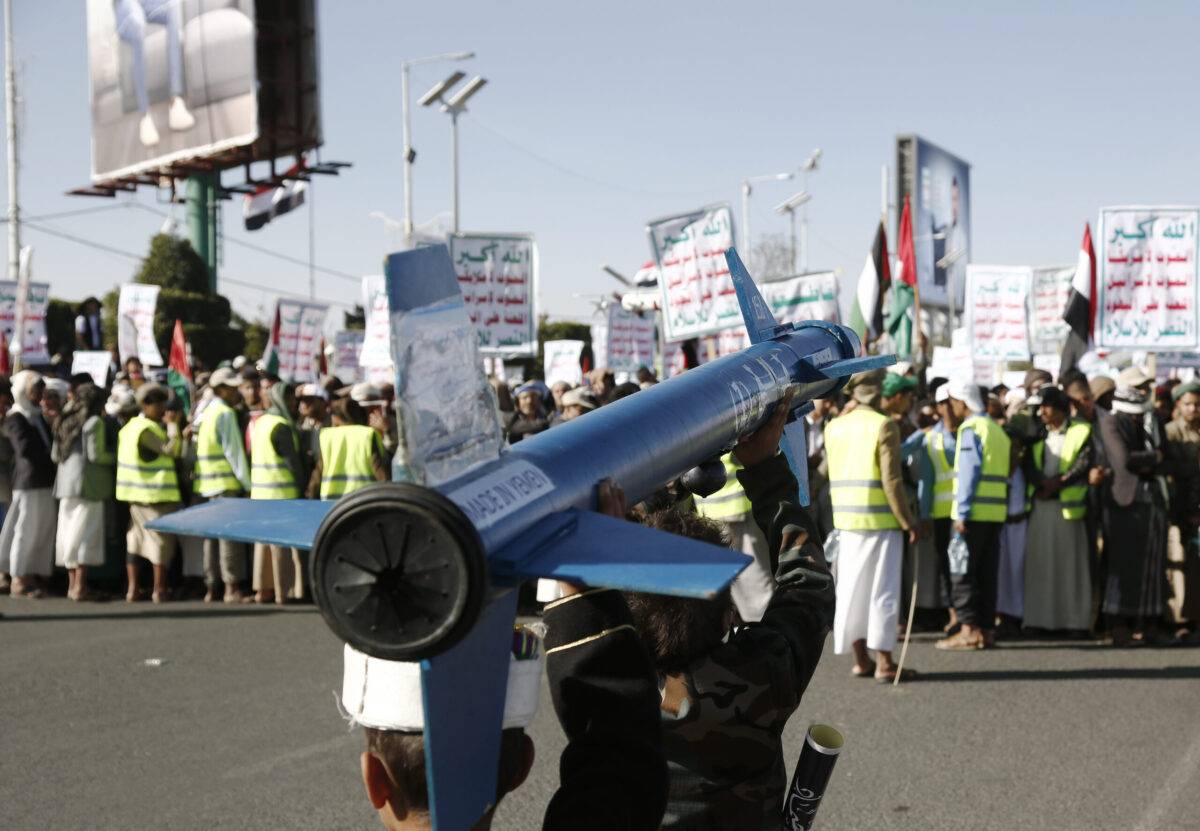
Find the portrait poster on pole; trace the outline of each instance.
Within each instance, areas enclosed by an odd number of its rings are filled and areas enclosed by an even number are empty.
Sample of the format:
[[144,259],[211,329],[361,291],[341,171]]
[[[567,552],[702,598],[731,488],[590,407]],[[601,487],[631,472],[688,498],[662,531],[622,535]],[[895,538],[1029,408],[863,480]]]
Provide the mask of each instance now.
[[1095,337],[1098,346],[1105,348],[1135,348],[1153,351],[1193,350],[1198,344],[1198,316],[1197,226],[1200,221],[1200,209],[1193,207],[1163,206],[1106,207],[1100,211],[1097,245],[1097,285]]
[[654,259],[659,271],[666,340],[676,341],[713,333],[741,323],[741,314],[725,257],[725,251],[734,245],[734,228],[730,205],[721,203],[687,213],[653,220],[646,227]]
[[468,234],[450,234],[448,239],[449,251],[468,314],[478,333],[480,353],[490,355],[536,355],[537,343],[535,298],[537,287],[537,250],[532,234]]

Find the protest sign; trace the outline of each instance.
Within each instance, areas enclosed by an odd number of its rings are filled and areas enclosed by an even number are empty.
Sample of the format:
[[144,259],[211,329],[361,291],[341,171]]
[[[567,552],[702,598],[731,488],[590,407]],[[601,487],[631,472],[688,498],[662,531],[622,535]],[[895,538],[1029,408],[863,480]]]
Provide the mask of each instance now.
[[3,332],[7,343],[13,344],[19,341],[21,349],[21,364],[25,366],[49,363],[45,322],[45,315],[49,300],[49,283],[26,283],[27,287],[22,322],[23,334],[18,338],[16,333],[18,314],[18,283],[14,281],[0,281],[0,328]]
[[595,365],[619,372],[632,373],[642,366],[653,367],[655,347],[655,318],[651,313],[638,314],[627,310],[617,303],[610,303],[600,312],[601,320],[591,326],[592,348]]
[[314,382],[318,380],[316,365],[321,346],[321,335],[328,306],[280,298],[277,302],[277,315],[278,332],[273,360],[277,361],[277,373],[282,379],[294,383]]
[[[838,301],[838,283],[834,271],[805,275],[769,283],[763,283],[759,287],[763,297],[780,323],[797,323],[807,320],[817,320],[835,323],[840,323]],[[739,351],[750,345],[744,324],[733,328],[724,330],[706,340],[712,340],[716,342],[715,356],[722,356]]]
[[1071,282],[1075,270],[1074,266],[1062,267],[1035,267],[1032,271],[1030,327],[1030,348],[1033,353],[1058,353],[1065,342],[1070,327],[1062,317],[1070,294]]
[[574,386],[582,384],[583,378],[580,360],[584,342],[577,340],[554,340],[543,342],[544,356],[543,366],[545,383],[550,386],[561,380]]
[[969,264],[967,268],[966,310],[965,315],[971,352],[976,360],[994,362],[1028,360],[1030,356],[1027,316],[1027,304],[1033,269],[1026,267],[1012,267]]
[[111,357],[109,352],[100,350],[96,351],[85,351],[81,350],[73,352],[71,371],[72,375],[86,373],[91,376],[98,387],[106,387]]
[[155,339],[153,324],[158,294],[161,287],[151,284],[129,283],[121,286],[118,304],[118,350],[122,364],[130,357],[138,357],[144,366],[162,366],[163,361]]
[[732,213],[728,204],[717,204],[687,213],[651,221],[646,227],[653,255],[659,270],[666,339],[672,341],[713,333],[741,323],[741,313],[724,254],[734,244]]
[[387,369],[389,376],[393,367],[390,340],[389,310],[385,280],[382,275],[367,276],[362,279],[362,299],[365,321],[365,331],[360,333],[361,351],[357,357],[354,367]]
[[[346,330],[335,333],[333,344],[333,364],[332,373],[345,383],[354,383],[362,379],[360,356],[366,352],[364,344],[364,332],[360,330]],[[392,364],[389,356],[388,367]]]
[[481,353],[506,355],[535,354],[537,348],[535,299],[537,287],[537,249],[531,234],[452,234],[449,238],[449,248],[460,290],[470,318],[478,333],[478,342]]
[[1200,220],[1200,209],[1189,207],[1115,207],[1101,209],[1097,245],[1097,285],[1095,338],[1098,346],[1106,348],[1134,347],[1153,351],[1195,349],[1198,344],[1198,314],[1197,225]]

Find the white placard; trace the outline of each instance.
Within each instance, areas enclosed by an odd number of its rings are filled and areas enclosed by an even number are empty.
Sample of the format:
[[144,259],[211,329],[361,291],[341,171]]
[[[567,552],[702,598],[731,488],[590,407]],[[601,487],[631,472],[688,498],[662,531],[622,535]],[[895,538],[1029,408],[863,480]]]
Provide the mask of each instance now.
[[552,385],[560,381],[576,386],[582,383],[583,379],[580,358],[585,342],[578,340],[553,340],[544,342],[543,347],[544,362],[543,360],[544,378],[546,385]]
[[278,373],[281,378],[292,383],[314,382],[318,380],[317,361],[320,352],[323,326],[328,307],[324,305],[281,299],[277,301],[278,319],[280,324],[278,351]]
[[1074,266],[1061,267],[1034,267],[1032,273],[1030,329],[1030,348],[1035,353],[1057,353],[1065,343],[1070,327],[1062,317],[1070,295],[1071,283],[1075,270]]
[[601,319],[591,326],[592,350],[596,366],[608,368],[614,372],[632,373],[642,366],[653,367],[655,348],[655,317],[652,312],[640,314],[626,310],[618,303],[609,303],[599,314]]
[[49,299],[49,283],[28,283],[23,321],[24,335],[18,339],[15,335],[18,313],[17,305],[18,283],[14,281],[0,281],[0,326],[9,345],[19,340],[21,347],[21,363],[26,366],[49,363],[50,357],[48,353],[45,317]]
[[118,304],[118,350],[122,365],[130,357],[137,357],[144,366],[163,366],[163,360],[156,343],[153,326],[158,294],[161,287],[151,284],[128,283],[121,286]]
[[[335,333],[333,343],[333,366],[332,373],[345,383],[353,383],[362,380],[360,356],[364,351],[364,332],[360,330],[345,330]],[[390,356],[387,367],[383,367],[385,377],[391,380]]]
[[393,371],[390,340],[390,321],[385,278],[381,274],[362,278],[362,299],[365,321],[365,331],[361,333],[361,351],[357,358],[356,367],[387,369],[389,377]]
[[106,351],[81,351],[73,352],[71,371],[72,375],[86,373],[90,375],[97,386],[103,388],[107,386],[107,381],[111,359],[110,353]]
[[536,310],[537,251],[532,235],[476,234],[452,234],[449,239],[449,249],[460,290],[471,321],[477,329],[480,353],[509,355],[535,354],[537,349]]
[[966,306],[965,315],[970,349],[976,360],[993,362],[1029,360],[1030,355],[1028,325],[1028,298],[1032,275],[1032,268],[970,264],[967,268]]
[[1154,351],[1174,351],[1194,349],[1200,343],[1198,305],[1197,226],[1200,222],[1200,209],[1192,207],[1148,207],[1108,207],[1101,210],[1097,243],[1097,285],[1095,338],[1098,346],[1106,348],[1139,348]]
[[[840,322],[838,302],[839,287],[835,272],[817,273],[759,285],[760,291],[779,323],[797,323],[807,320],[816,320],[835,323]],[[711,344],[715,343],[715,356],[722,356],[742,350],[751,345],[744,325],[731,329],[725,330],[704,340],[702,352],[713,351]]]
[[647,227],[653,258],[659,270],[666,340],[675,341],[717,332],[741,323],[741,314],[725,257],[725,251],[734,245],[732,213],[729,204],[717,204],[687,213],[651,221]]

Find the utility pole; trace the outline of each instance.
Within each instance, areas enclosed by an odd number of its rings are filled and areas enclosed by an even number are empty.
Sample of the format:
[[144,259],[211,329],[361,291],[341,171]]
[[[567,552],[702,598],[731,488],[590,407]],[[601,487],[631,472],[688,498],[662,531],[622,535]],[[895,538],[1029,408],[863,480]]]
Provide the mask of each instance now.
[[18,191],[18,167],[15,69],[12,18],[12,0],[4,0],[5,58],[5,94],[7,153],[8,205],[7,211],[8,231],[8,280],[15,282],[19,279],[20,236],[20,215]]

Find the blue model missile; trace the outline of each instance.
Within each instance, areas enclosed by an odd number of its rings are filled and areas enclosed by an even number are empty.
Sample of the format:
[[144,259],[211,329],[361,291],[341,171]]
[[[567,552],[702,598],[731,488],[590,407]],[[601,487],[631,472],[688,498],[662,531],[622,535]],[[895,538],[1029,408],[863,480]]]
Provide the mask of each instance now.
[[[733,249],[725,254],[751,343],[747,349],[709,363],[523,441],[494,458],[432,487],[400,482],[371,486],[335,502],[218,500],[157,519],[150,527],[169,532],[311,548],[311,583],[318,606],[333,631],[357,649],[379,658],[422,662],[426,753],[434,827],[468,827],[494,797],[497,758],[510,633],[516,609],[514,586],[529,578],[545,578],[638,591],[707,598],[724,588],[749,562],[743,554],[596,513],[596,483],[610,477],[635,504],[684,472],[724,452],[758,428],[789,392],[792,410],[782,443],[807,504],[807,465],[804,424],[796,419],[816,399],[837,392],[852,374],[892,363],[895,356],[861,356],[858,336],[843,326],[821,322],[779,325]],[[422,302],[462,303],[447,250],[436,246],[389,257],[388,282],[393,305],[408,291]]]

